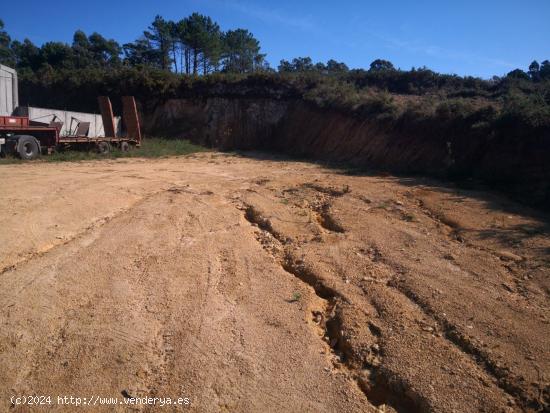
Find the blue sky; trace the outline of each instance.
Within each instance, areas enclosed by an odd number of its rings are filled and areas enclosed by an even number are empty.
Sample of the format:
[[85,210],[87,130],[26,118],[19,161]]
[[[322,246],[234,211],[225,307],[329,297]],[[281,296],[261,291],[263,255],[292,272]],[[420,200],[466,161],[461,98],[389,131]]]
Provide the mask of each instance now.
[[297,56],[309,56],[315,61],[325,61],[331,58],[342,61],[355,68],[366,67],[376,58],[386,58],[405,70],[423,65],[440,72],[487,77],[504,74],[515,68],[525,69],[532,60],[550,59],[550,0],[515,1],[505,0],[458,0],[362,1],[286,0],[272,1],[256,0],[166,0],[146,1],[112,0],[78,1],[52,0],[48,1],[26,0],[23,8],[16,6],[3,8],[0,18],[4,20],[8,32],[16,39],[29,38],[38,45],[49,40],[71,41],[74,30],[81,29],[88,33],[95,31],[123,43],[136,39],[158,13],[168,19],[177,20],[195,11],[211,16],[224,30],[241,27],[248,29],[260,40],[263,50],[272,66],[276,67],[281,59],[290,59]]

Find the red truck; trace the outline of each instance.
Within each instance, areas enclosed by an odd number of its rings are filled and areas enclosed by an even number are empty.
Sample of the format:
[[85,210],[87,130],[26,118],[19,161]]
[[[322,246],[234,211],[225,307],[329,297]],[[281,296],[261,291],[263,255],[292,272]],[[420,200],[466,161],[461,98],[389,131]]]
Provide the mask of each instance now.
[[42,154],[50,154],[54,151],[68,149],[95,150],[101,153],[107,153],[114,147],[124,151],[141,146],[141,134],[139,120],[134,97],[126,96],[122,98],[123,113],[122,117],[126,132],[123,136],[116,137],[115,124],[111,102],[108,97],[98,97],[105,133],[104,137],[91,137],[87,136],[86,124],[80,125],[72,135],[60,136],[62,124],[54,121],[46,125],[31,121],[28,116],[0,116],[0,150],[2,154],[13,154],[25,160],[35,159]]

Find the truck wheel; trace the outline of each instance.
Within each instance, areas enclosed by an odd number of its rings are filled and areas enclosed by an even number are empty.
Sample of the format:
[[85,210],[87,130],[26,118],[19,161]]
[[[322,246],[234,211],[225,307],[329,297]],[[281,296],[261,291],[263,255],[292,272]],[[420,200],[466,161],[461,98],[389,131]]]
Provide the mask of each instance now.
[[29,160],[36,159],[40,154],[40,146],[37,140],[32,136],[23,135],[17,138],[17,152],[22,160]]
[[130,146],[128,142],[124,141],[120,143],[120,149],[122,152],[126,152],[130,150]]
[[100,154],[104,155],[108,154],[111,150],[111,147],[109,143],[104,141],[100,142],[99,142],[97,146],[97,152]]

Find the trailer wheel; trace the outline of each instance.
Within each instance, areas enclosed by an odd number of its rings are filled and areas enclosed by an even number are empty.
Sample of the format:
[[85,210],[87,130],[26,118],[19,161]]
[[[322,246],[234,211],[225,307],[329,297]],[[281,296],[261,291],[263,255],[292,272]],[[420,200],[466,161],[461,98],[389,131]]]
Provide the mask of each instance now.
[[111,150],[111,147],[109,143],[104,141],[100,142],[99,142],[97,146],[97,152],[100,154],[104,155],[108,154]]
[[38,141],[33,136],[25,135],[20,136],[16,136],[17,142],[17,152],[22,160],[29,160],[36,159],[40,154],[40,146]]
[[130,146],[128,142],[124,141],[120,143],[120,149],[122,152],[126,152],[130,150]]

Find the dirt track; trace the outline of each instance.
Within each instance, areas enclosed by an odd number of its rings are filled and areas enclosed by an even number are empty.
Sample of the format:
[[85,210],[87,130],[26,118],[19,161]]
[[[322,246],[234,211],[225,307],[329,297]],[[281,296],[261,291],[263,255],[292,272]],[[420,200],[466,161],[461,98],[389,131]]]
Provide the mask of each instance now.
[[[550,369],[550,233],[548,223],[529,210],[495,195],[436,186],[428,181],[375,176],[353,176],[311,164],[209,153],[175,159],[106,161],[82,163],[12,165],[0,167],[4,176],[0,208],[2,221],[0,267],[0,411],[40,411],[26,406],[10,406],[11,395],[72,395],[80,397],[189,397],[192,411],[387,411],[492,412],[548,409]],[[120,406],[81,408],[86,411],[181,411],[182,407]],[[53,406],[44,411],[81,411],[72,406]]]

